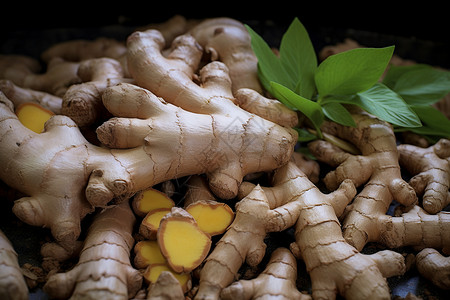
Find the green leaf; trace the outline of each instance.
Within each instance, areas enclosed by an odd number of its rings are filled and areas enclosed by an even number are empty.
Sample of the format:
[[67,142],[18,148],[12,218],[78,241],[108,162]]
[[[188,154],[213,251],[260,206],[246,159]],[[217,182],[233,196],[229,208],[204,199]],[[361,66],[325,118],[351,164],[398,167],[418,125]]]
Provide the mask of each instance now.
[[[274,96],[283,103],[295,108],[300,111],[311,121],[318,132],[324,120],[324,115],[321,107],[318,103],[305,98],[297,94],[288,88],[278,83],[272,81],[270,82]],[[321,135],[321,133],[318,134]]]
[[317,136],[311,133],[307,130],[303,128],[300,128],[294,127],[298,134],[298,141],[301,142],[307,142],[318,139],[317,138]]
[[318,67],[315,76],[315,81],[320,98],[332,94],[341,95],[355,94],[366,90],[373,86],[378,81],[385,70],[392,56],[394,50],[394,46],[382,48],[362,48],[354,49],[330,56],[321,63]]
[[392,89],[400,95],[409,105],[430,105],[440,100],[450,92],[450,72],[436,69],[437,68],[421,68],[417,69],[414,69],[404,73],[397,79],[393,88]]
[[317,59],[314,48],[310,39],[308,33],[302,23],[296,17],[283,36],[280,45],[280,61],[285,71],[291,77],[293,81],[292,85],[283,84],[300,95],[308,99],[312,97],[315,91],[314,75],[317,67]]
[[[441,136],[441,137],[450,138],[450,120],[441,112],[432,106],[425,106],[413,105],[412,108],[419,117],[424,124],[423,128],[418,128],[421,134]],[[416,130],[415,128],[410,130]]]
[[271,49],[267,43],[263,40],[261,36],[251,29],[249,26],[245,25],[251,37],[251,45],[253,50],[255,54],[258,59],[258,72],[262,83],[265,89],[271,92],[270,81],[280,82],[281,84],[288,85],[294,85],[293,81],[285,71],[278,58]]
[[400,96],[381,83],[377,83],[371,88],[365,91],[358,93],[353,103],[359,106],[368,112],[394,125],[411,128],[415,127],[419,127],[422,125],[420,119],[416,114],[405,102]]
[[415,70],[426,69],[431,68],[431,66],[424,64],[412,64],[414,65],[397,66],[391,65],[385,75],[382,82],[388,87],[393,90],[396,83],[399,78],[404,74],[411,71]]
[[330,102],[322,105],[322,109],[325,116],[329,118],[331,120],[335,122],[345,126],[356,127],[356,123],[354,121],[351,115],[348,111],[342,104],[335,102]]

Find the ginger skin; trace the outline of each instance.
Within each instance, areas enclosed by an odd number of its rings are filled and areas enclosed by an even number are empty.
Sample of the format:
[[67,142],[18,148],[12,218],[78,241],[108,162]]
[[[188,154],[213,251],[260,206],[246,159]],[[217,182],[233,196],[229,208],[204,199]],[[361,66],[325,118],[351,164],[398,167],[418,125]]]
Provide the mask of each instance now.
[[[1,162],[4,167],[0,173],[0,177],[4,182],[28,196],[16,201],[13,211],[22,220],[31,225],[49,227],[57,242],[69,252],[73,252],[80,232],[80,220],[96,207],[107,205],[113,198],[118,202],[128,198],[136,192],[168,180],[194,174],[207,173],[211,183],[223,198],[232,197],[237,193],[237,187],[246,174],[267,170],[283,164],[291,155],[296,139],[296,133],[244,111],[229,101],[221,99],[229,109],[223,114],[207,115],[191,113],[157,98],[148,91],[133,85],[123,83],[105,90],[102,99],[108,109],[117,116],[134,118],[113,118],[97,130],[98,138],[108,146],[120,146],[133,149],[112,149],[94,146],[83,137],[75,123],[67,117],[59,115],[54,116],[47,122],[43,133],[35,134],[21,124],[14,113],[12,103],[1,93],[0,114]],[[211,84],[207,75],[218,70],[225,81],[228,77],[223,65],[217,62],[204,71],[206,84]],[[230,131],[245,134],[245,139],[227,140]],[[245,118],[238,122],[231,117],[233,110]],[[48,144],[56,145],[49,151]],[[127,126],[122,128],[120,122],[124,122]],[[230,148],[230,141],[237,145]],[[130,123],[136,125],[128,130]],[[264,127],[252,122],[261,122]],[[240,149],[238,153],[233,149]],[[118,126],[113,125],[118,121]]]
[[[272,170],[286,162],[292,153],[298,134],[292,129],[283,127],[252,114],[238,107],[231,91],[231,83],[226,66],[220,62],[212,62],[201,68],[198,80],[202,83],[198,85],[192,80],[197,69],[203,50],[191,36],[180,36],[175,39],[170,54],[166,57],[162,56],[161,51],[164,41],[160,33],[154,30],[142,32],[134,32],[128,39],[128,60],[129,70],[138,85],[148,90],[139,89],[135,86],[121,84],[111,89],[103,98],[109,98],[113,105],[105,104],[114,115],[125,117],[111,120],[102,125],[97,131],[100,139],[106,146],[128,148],[147,143],[168,143],[180,146],[170,151],[177,151],[183,155],[178,154],[179,159],[172,163],[171,169],[166,171],[179,174],[171,178],[183,176],[185,172],[198,174],[207,173],[210,187],[214,194],[223,199],[229,199],[235,197],[243,177],[250,173]],[[130,108],[124,109],[125,96],[136,98],[155,97],[155,95],[176,106],[165,104],[161,105],[161,114],[165,114],[165,125],[170,124],[183,132],[182,141],[167,134],[164,140],[149,131],[149,124],[158,124],[149,118],[152,115],[142,116],[146,110],[138,112]],[[192,127],[195,119],[195,131],[188,131],[187,127]],[[185,149],[195,149],[195,153],[188,153]],[[153,92],[154,96],[144,96],[149,91]],[[202,140],[201,144],[191,145],[197,140]],[[188,171],[194,167],[196,172]],[[152,159],[158,161],[157,156]]]
[[414,189],[418,196],[422,198],[422,206],[429,214],[435,214],[439,212],[450,203],[450,150],[450,140],[446,139],[442,139],[435,144],[427,148],[422,148],[411,145],[404,144],[398,146],[400,165],[413,175],[409,183]]
[[397,217],[386,215],[379,216],[377,223],[377,227],[380,237],[379,242],[391,248],[397,248],[407,246],[411,246],[417,249],[430,248],[439,249],[446,254],[450,254],[450,237],[448,233],[450,230],[450,214],[444,211],[434,214],[429,214],[420,207],[415,205],[408,211]]
[[131,299],[142,286],[142,275],[130,265],[130,251],[133,245],[132,232],[135,218],[127,201],[99,212],[90,226],[78,263],[73,269],[65,273],[58,273],[50,276],[43,289],[52,297],[59,299],[98,299]]
[[405,270],[403,256],[392,251],[384,251],[369,255],[362,254],[344,239],[338,218],[356,193],[356,189],[350,180],[343,181],[338,189],[328,194],[322,194],[318,189],[294,163],[290,163],[276,170],[273,179],[273,187],[264,188],[267,196],[277,199],[290,199],[292,205],[297,205],[298,214],[295,226],[295,242],[291,244],[291,250],[296,256],[304,261],[312,283],[312,298],[317,299],[334,299],[338,293],[346,299],[390,299],[389,288],[385,277],[403,274]]
[[123,43],[113,39],[101,37],[94,40],[84,40],[80,39],[67,41],[56,44],[48,48],[42,53],[41,57],[43,61],[48,63],[55,58],[61,58],[67,61],[78,62],[94,58],[104,57],[117,59],[126,54],[126,47]]
[[365,185],[354,200],[352,204],[347,207],[343,224],[344,238],[359,251],[365,246],[367,242],[379,240],[379,232],[376,225],[378,216],[385,215],[392,201],[395,200],[405,206],[411,206],[417,202],[417,197],[415,192],[409,184],[402,179],[398,158],[396,141],[392,126],[364,112],[358,111],[351,114],[357,125],[356,128],[342,126],[336,123],[328,122],[323,126],[323,131],[337,136],[354,144],[360,151],[362,155],[352,155],[324,141],[314,141],[309,144],[309,148],[318,160],[337,168],[325,175],[324,182],[329,190],[333,190],[346,179],[351,179],[356,187]]
[[120,82],[127,81],[124,77],[124,73],[120,64],[117,60],[104,57],[102,58],[91,59],[80,62],[77,74],[82,81],[82,83],[71,86],[64,95],[62,99],[62,103],[61,112],[75,121],[79,127],[85,127],[91,125],[95,122],[99,123],[109,117],[110,115],[103,105],[101,97],[103,92],[107,87],[115,85]]
[[20,106],[21,104],[28,103],[34,103],[39,105],[46,109],[50,110],[55,114],[61,114],[62,98],[53,95],[48,93],[19,87],[10,80],[0,80],[0,90],[4,93],[7,98],[14,102],[16,107]]
[[[290,199],[284,198],[266,197],[266,194],[260,186],[247,185],[243,182],[240,193],[246,196],[236,204],[236,211],[234,220],[206,260],[200,272],[200,278],[199,289],[195,299],[218,299],[222,289],[228,286],[236,279],[238,271],[244,262],[253,267],[258,265],[263,258],[266,250],[266,245],[264,239],[268,233],[282,231],[294,225],[298,218],[300,211],[298,206],[299,202],[289,203]],[[241,191],[245,188],[245,192]]]
[[4,233],[0,229],[0,298],[7,300],[24,300],[29,299],[28,288],[24,278],[21,271],[18,260],[17,255],[11,243]]
[[146,299],[153,300],[185,300],[184,293],[179,281],[175,277],[172,273],[167,271],[163,271],[159,276],[156,282],[149,287],[149,292]]
[[251,47],[251,39],[249,33],[242,23],[236,20],[228,18],[211,18],[202,21],[187,32],[194,37],[210,56],[212,61],[218,60],[224,63],[230,71],[230,76],[232,83],[233,94],[241,88],[249,88],[261,94],[262,88],[258,78],[257,69],[257,59]]
[[48,62],[46,72],[44,73],[38,73],[39,68],[39,64],[31,59],[27,59],[26,57],[2,55],[0,58],[0,79],[4,79],[11,80],[12,82],[20,87],[49,93],[58,97],[62,97],[69,87],[74,84],[79,83],[80,79],[77,74],[79,63],[66,61],[60,58],[55,58]]
[[238,299],[257,299],[267,297],[275,297],[278,299],[293,299],[306,300],[312,298],[308,295],[300,293],[296,287],[297,271],[297,262],[295,258],[289,250],[285,248],[278,248],[272,252],[271,257],[264,271],[259,274],[257,278],[250,280],[240,280],[223,289],[221,293],[221,299],[227,300]]
[[420,274],[426,278],[430,280],[438,287],[445,290],[450,290],[450,258],[442,255],[436,250],[432,248],[426,248],[419,252],[416,256],[416,265]]

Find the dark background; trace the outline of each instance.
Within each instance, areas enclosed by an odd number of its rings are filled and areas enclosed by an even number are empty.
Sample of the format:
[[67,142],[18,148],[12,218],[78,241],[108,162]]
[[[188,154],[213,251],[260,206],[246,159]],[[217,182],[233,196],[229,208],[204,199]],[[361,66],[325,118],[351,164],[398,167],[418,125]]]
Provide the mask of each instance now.
[[320,1],[297,1],[275,0],[265,2],[227,1],[188,1],[174,2],[166,0],[162,1],[119,1],[115,2],[81,1],[61,1],[48,4],[44,1],[38,1],[31,3],[15,2],[10,0],[3,4],[0,21],[2,30],[32,29],[42,29],[66,27],[92,27],[116,24],[134,25],[145,24],[152,22],[161,22],[176,14],[181,14],[187,17],[197,18],[226,16],[243,20],[272,20],[282,25],[288,25],[295,16],[299,17],[303,24],[311,29],[322,27],[349,28],[394,35],[439,41],[449,40],[449,14],[444,2],[421,1],[417,2],[407,1],[407,5],[392,1],[384,3],[379,1],[359,1],[354,3],[343,1],[324,2]]
[[273,46],[279,46],[279,41],[283,33],[296,16],[303,23],[310,35],[317,50],[324,46],[341,41],[347,37],[353,38],[365,46],[376,47],[395,45],[397,55],[420,62],[450,68],[450,27],[449,14],[443,2],[422,1],[405,5],[394,2],[359,1],[354,3],[341,1],[327,2],[272,0],[266,3],[242,1],[184,1],[180,2],[160,1],[131,1],[118,2],[80,1],[62,1],[50,4],[40,1],[29,4],[11,1],[2,4],[0,12],[0,54],[18,53],[38,57],[41,52],[51,44],[65,40],[79,38],[92,39],[100,35],[112,37],[124,40],[137,26],[162,22],[177,14],[196,19],[225,16],[237,19],[252,26],[259,33]]

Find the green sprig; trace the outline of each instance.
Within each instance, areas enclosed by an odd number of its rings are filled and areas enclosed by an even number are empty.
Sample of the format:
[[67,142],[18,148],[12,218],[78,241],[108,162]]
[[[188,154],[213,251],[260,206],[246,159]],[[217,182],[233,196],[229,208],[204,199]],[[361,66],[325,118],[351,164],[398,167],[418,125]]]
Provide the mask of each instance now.
[[[422,65],[407,67],[391,67],[383,82],[379,82],[389,63],[394,51],[394,46],[379,48],[358,48],[330,56],[318,65],[314,48],[306,30],[299,20],[295,18],[281,39],[279,55],[275,54],[268,45],[257,33],[247,26],[251,39],[252,48],[258,59],[258,75],[265,89],[287,106],[302,113],[311,121],[319,138],[323,137],[320,128],[323,122],[328,119],[346,126],[356,126],[347,108],[350,105],[355,105],[392,124],[397,131],[408,130],[423,134],[450,137],[450,128],[449,121],[437,110],[429,106],[450,92],[450,73]],[[303,135],[302,140],[311,138]]]

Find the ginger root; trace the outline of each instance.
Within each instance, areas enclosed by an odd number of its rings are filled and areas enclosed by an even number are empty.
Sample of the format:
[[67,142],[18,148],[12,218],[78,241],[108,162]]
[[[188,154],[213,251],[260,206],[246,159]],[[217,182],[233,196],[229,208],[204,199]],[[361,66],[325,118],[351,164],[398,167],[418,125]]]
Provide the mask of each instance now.
[[352,155],[324,141],[313,141],[308,146],[317,159],[337,168],[331,171],[325,176],[324,181],[329,190],[333,190],[346,179],[350,179],[356,187],[364,186],[352,203],[347,207],[343,223],[344,238],[359,251],[369,242],[379,240],[379,232],[376,225],[378,216],[385,215],[392,201],[395,200],[405,206],[411,206],[417,202],[417,197],[415,192],[409,184],[403,180],[398,159],[396,140],[392,127],[387,123],[376,118],[365,112],[358,111],[351,113],[357,126],[353,128],[344,126],[331,122],[326,123],[323,127],[323,131],[337,136],[354,144],[360,151],[362,155]]
[[110,117],[110,115],[103,105],[101,98],[103,92],[107,87],[116,85],[117,83],[130,80],[124,78],[124,72],[121,65],[117,60],[110,58],[103,57],[93,59],[85,60],[79,63],[77,74],[82,82],[69,87],[62,98],[62,103],[61,112],[75,121],[79,127],[85,127],[91,125],[95,122],[98,123]]
[[[401,254],[391,251],[380,252],[370,255],[362,254],[344,239],[338,218],[357,192],[351,180],[344,180],[336,190],[326,195],[321,193],[318,189],[294,163],[290,163],[276,170],[273,179],[273,187],[263,188],[267,196],[278,202],[289,200],[291,207],[297,207],[297,219],[295,226],[295,242],[291,244],[291,249],[295,256],[303,260],[311,278],[312,286],[312,297],[319,299],[334,299],[338,293],[348,299],[365,299],[371,297],[378,299],[389,298],[389,288],[385,277],[403,274],[405,270],[404,260]],[[290,209],[290,215],[295,210]]]
[[90,226],[78,263],[74,268],[65,273],[58,273],[50,276],[43,289],[52,297],[59,299],[75,298],[92,299],[128,299],[134,296],[141,287],[142,275],[130,265],[130,251],[134,242],[132,235],[135,218],[127,201],[119,205],[111,207],[99,212]]
[[450,203],[450,140],[446,139],[441,139],[435,144],[426,148],[422,148],[411,145],[404,144],[398,146],[400,165],[413,175],[409,182],[416,192],[418,196],[422,198],[422,206],[429,214],[435,214],[439,212]]
[[14,56],[2,55],[0,58],[0,79],[5,79],[10,80],[15,84],[21,87],[49,93],[61,98],[69,87],[74,84],[79,83],[80,79],[77,74],[79,63],[66,61],[60,58],[53,58],[47,65],[46,73],[37,73],[40,69],[39,63],[33,59],[21,56]]
[[174,274],[168,271],[162,271],[158,277],[158,278],[150,288],[150,290],[147,296],[147,299],[152,300],[185,300],[184,292],[179,280],[175,276]]
[[27,285],[21,271],[18,260],[17,255],[11,243],[4,233],[0,229],[0,298],[7,300],[25,300],[29,298]]
[[450,258],[442,255],[436,250],[432,248],[426,248],[419,252],[416,256],[416,265],[420,274],[433,282],[433,284],[442,289],[446,290],[450,290]]
[[411,246],[420,250],[424,248],[433,248],[441,250],[446,254],[450,254],[450,236],[448,233],[450,230],[450,214],[444,211],[434,214],[429,214],[419,206],[415,205],[408,211],[397,217],[386,215],[379,216],[377,222],[377,229],[379,232],[379,242],[391,248],[397,248],[407,246]]
[[157,282],[162,273],[168,272],[172,274],[179,283],[175,286],[180,286],[183,294],[190,290],[192,287],[192,279],[190,273],[178,273],[173,270],[168,264],[164,263],[153,263],[148,266],[143,273],[143,277],[149,285],[150,293],[154,286]]
[[53,95],[48,93],[20,87],[15,84],[10,80],[0,80],[0,90],[4,93],[6,97],[12,101],[16,107],[29,102],[37,104],[46,109],[56,114],[60,114],[61,112],[62,98]]
[[197,293],[195,299],[219,299],[221,290],[231,284],[237,277],[238,272],[240,268],[245,262],[250,266],[255,267],[260,263],[264,256],[266,249],[265,238],[268,233],[282,231],[294,225],[298,217],[299,211],[294,205],[292,208],[286,199],[281,199],[285,202],[270,201],[260,186],[252,187],[251,192],[236,204],[236,210],[235,217],[232,223],[216,245],[212,252],[207,257],[200,271],[199,288]]
[[251,47],[250,36],[247,30],[241,22],[230,18],[212,18],[210,19],[205,19],[188,31],[188,34],[192,35],[205,50],[206,53],[210,55],[212,61],[218,60],[224,63],[230,71],[230,76],[232,83],[233,94],[241,88],[248,88],[262,94],[262,88],[258,78],[257,69],[257,59]]
[[272,252],[270,259],[264,271],[259,274],[257,278],[249,280],[240,280],[223,289],[220,295],[222,299],[228,300],[237,299],[252,299],[276,297],[276,299],[297,299],[304,300],[311,299],[310,295],[303,294],[296,288],[297,270],[297,262],[295,258],[289,250],[285,248],[278,248]]

